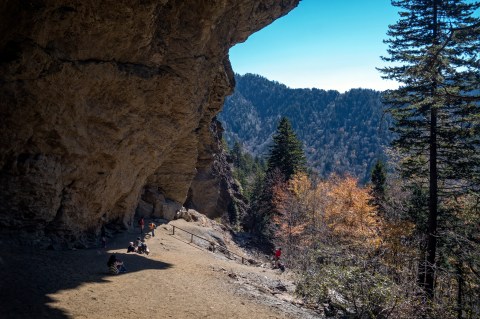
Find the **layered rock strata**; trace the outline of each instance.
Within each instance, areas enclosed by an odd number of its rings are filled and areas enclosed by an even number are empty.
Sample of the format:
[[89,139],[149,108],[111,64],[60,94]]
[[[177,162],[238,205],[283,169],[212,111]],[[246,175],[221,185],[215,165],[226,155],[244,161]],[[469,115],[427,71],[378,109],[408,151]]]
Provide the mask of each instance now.
[[59,234],[73,239],[83,233],[96,230],[105,222],[129,223],[136,209],[160,216],[167,215],[185,203],[190,189],[189,203],[209,216],[218,216],[228,200],[217,187],[225,187],[215,161],[218,148],[212,132],[212,120],[221,108],[224,98],[233,89],[233,77],[228,58],[228,49],[295,7],[299,0],[130,0],[100,1],[36,0],[25,1],[7,0],[0,4],[0,141],[0,226],[4,231],[21,229],[33,233]]

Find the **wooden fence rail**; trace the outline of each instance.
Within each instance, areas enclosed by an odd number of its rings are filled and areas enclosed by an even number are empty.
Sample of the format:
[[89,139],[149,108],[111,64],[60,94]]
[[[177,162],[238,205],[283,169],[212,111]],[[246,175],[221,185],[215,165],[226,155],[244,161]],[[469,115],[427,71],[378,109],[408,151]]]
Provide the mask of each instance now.
[[239,255],[229,250],[222,246],[216,244],[212,241],[200,236],[194,234],[177,226],[171,225],[173,227],[172,231],[172,235],[175,235],[175,230],[177,229],[182,231],[191,235],[190,239],[190,243],[194,243],[193,241],[194,237],[196,237],[206,242],[212,247],[213,251],[218,248],[218,249],[234,256],[234,260],[236,256],[237,257],[242,260],[241,261],[243,265],[245,262],[245,260],[250,260],[245,257]]

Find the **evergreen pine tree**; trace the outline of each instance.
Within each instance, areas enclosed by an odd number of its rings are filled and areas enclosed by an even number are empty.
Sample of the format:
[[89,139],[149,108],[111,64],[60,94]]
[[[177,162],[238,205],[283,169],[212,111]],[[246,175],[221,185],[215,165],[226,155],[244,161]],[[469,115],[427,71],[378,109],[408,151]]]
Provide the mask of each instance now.
[[430,299],[434,298],[434,285],[437,257],[439,206],[441,199],[461,190],[472,189],[472,184],[478,182],[479,144],[479,118],[478,92],[480,81],[479,62],[480,28],[479,18],[473,17],[473,12],[480,7],[480,3],[467,1],[426,0],[393,0],[391,4],[401,8],[399,21],[390,27],[387,40],[389,56],[382,59],[395,65],[380,69],[384,74],[384,78],[398,81],[402,84],[399,89],[388,92],[384,98],[395,121],[394,131],[397,135],[394,145],[404,154],[403,166],[403,175],[413,180],[424,181],[424,187],[428,188],[428,221],[426,227],[426,260],[420,264],[419,281]]
[[381,160],[377,160],[371,174],[371,178],[373,195],[375,202],[374,204],[378,207],[380,207],[381,203],[384,199],[385,195],[385,191],[386,177],[385,166]]
[[273,249],[272,241],[274,232],[274,226],[272,222],[272,216],[276,214],[275,208],[273,204],[273,189],[275,184],[283,182],[283,173],[282,175],[278,169],[269,174],[261,175],[257,175],[255,180],[254,187],[251,198],[250,208],[246,217],[244,220],[243,227],[255,235],[260,248],[262,248],[266,251]]
[[295,173],[301,172],[306,170],[306,158],[300,141],[297,137],[289,121],[286,117],[282,117],[278,125],[277,130],[273,138],[273,144],[271,147],[267,167],[267,175],[277,169],[283,174],[285,180],[289,180]]
[[256,183],[259,188],[253,192],[250,213],[248,219],[249,229],[256,234],[262,246],[268,250],[272,248],[272,241],[276,227],[272,221],[274,215],[278,215],[273,200],[273,193],[276,186],[283,183],[288,180],[296,173],[301,172],[306,170],[306,161],[302,146],[291,126],[289,120],[284,116],[279,122],[276,133],[273,137],[273,141],[267,163],[267,170],[264,178],[261,183]]
[[241,159],[243,155],[243,148],[240,142],[239,141],[235,141],[231,151],[232,159],[234,167],[240,167]]

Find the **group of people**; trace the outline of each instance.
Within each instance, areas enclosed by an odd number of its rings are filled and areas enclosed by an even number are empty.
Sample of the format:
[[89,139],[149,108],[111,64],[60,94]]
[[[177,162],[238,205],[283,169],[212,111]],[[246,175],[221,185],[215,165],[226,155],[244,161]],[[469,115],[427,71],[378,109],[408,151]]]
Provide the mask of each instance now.
[[[126,272],[127,271],[122,260],[117,259],[116,255],[112,254],[108,260],[107,265],[109,273],[114,275]],[[135,242],[130,242],[127,248],[127,253],[133,252],[135,253],[144,254],[148,255],[150,251],[149,250],[145,242],[145,240],[138,236]]]
[[[127,271],[122,260],[117,259],[116,255],[112,254],[107,261],[107,265],[109,273],[114,275],[126,272]],[[134,242],[129,242],[129,246],[127,248],[127,253],[131,252],[148,255],[150,251],[143,237],[137,237]],[[101,226],[101,244],[103,248],[106,248],[106,235],[105,226]],[[145,227],[145,222],[143,216],[138,220],[138,224],[140,228],[140,234],[143,235],[144,225]],[[152,237],[156,236],[154,232],[157,226],[152,222],[148,224]]]
[[129,246],[127,248],[127,253],[133,252],[141,254],[145,254],[148,255],[150,251],[149,251],[148,247],[145,242],[145,239],[141,238],[142,237],[137,237],[137,239],[133,242],[129,242]]
[[[134,242],[129,242],[129,246],[127,248],[127,253],[131,252],[148,255],[150,251],[143,238],[137,237]],[[115,254],[112,254],[108,260],[107,265],[111,274],[117,274],[127,272],[123,262],[121,260],[117,259]],[[282,248],[278,247],[275,251],[273,257],[273,269],[279,269],[283,272],[285,270],[285,266],[283,264],[280,260],[282,253]],[[139,219],[139,223],[141,234],[143,234],[144,221],[143,217]],[[155,223],[150,223],[149,226],[150,230],[152,233],[152,237],[154,237],[154,231],[156,227]],[[102,236],[104,231],[102,226]],[[103,242],[103,235],[102,240]]]
[[[140,217],[139,221],[138,219],[138,223],[140,230],[140,234],[142,235],[144,231],[145,223],[144,218],[142,217]],[[155,235],[155,230],[157,226],[152,222],[151,222],[148,224],[149,228],[150,233],[151,231],[151,236],[154,237]]]
[[[109,273],[114,275],[126,272],[127,271],[122,260],[117,259],[116,255],[112,254],[108,260],[107,265]],[[149,251],[148,247],[145,242],[145,240],[138,236],[134,242],[130,242],[127,248],[127,253],[133,252],[135,253],[144,254],[148,255],[150,251]]]
[[[136,237],[138,238],[134,242],[130,242],[128,247],[127,249],[127,253],[134,252],[141,254],[145,254],[147,255],[149,254],[149,250],[145,242],[144,238],[140,237]],[[140,235],[142,236],[144,233],[144,228],[145,224],[144,217],[140,217],[138,221],[138,223],[140,230]],[[155,235],[155,230],[157,226],[152,222],[148,223],[149,229],[150,233],[151,231],[151,236],[154,237]]]
[[[107,240],[105,224],[101,226],[100,239],[100,245],[102,248],[106,248],[107,244]],[[138,221],[138,225],[140,229],[140,235],[143,235],[144,233],[145,222],[144,217],[140,217]],[[153,238],[155,235],[155,230],[157,227],[155,223],[151,222],[148,225],[149,229],[149,233],[150,231]],[[139,247],[141,245],[135,245],[135,247]]]

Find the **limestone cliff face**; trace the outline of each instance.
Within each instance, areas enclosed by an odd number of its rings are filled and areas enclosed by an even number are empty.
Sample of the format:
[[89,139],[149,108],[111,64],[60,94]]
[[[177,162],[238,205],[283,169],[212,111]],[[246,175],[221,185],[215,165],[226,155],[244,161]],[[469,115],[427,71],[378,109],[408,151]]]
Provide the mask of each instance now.
[[[299,0],[126,0],[104,1],[32,0],[27,1],[7,0],[0,4],[0,225],[3,230],[20,228],[32,232],[47,232],[74,237],[84,232],[98,229],[101,220],[127,223],[136,211],[145,210],[157,215],[167,215],[185,202],[191,188],[189,202],[216,215],[217,207],[212,202],[221,203],[222,196],[212,189],[224,183],[216,175],[214,153],[217,149],[212,133],[212,120],[223,104],[224,97],[232,91],[233,77],[228,58],[228,49],[295,7]],[[204,194],[212,199],[203,201],[201,186]],[[207,182],[210,177],[217,182]]]
[[200,155],[197,164],[197,173],[190,187],[189,194],[185,205],[203,213],[211,218],[219,217],[226,214],[229,220],[232,214],[236,214],[238,218],[246,213],[246,200],[241,194],[238,184],[234,181],[230,166],[227,162],[226,154],[223,151],[221,145],[221,135],[223,130],[219,121],[213,120],[210,126],[210,130],[204,129],[203,141],[211,141],[198,146]]

